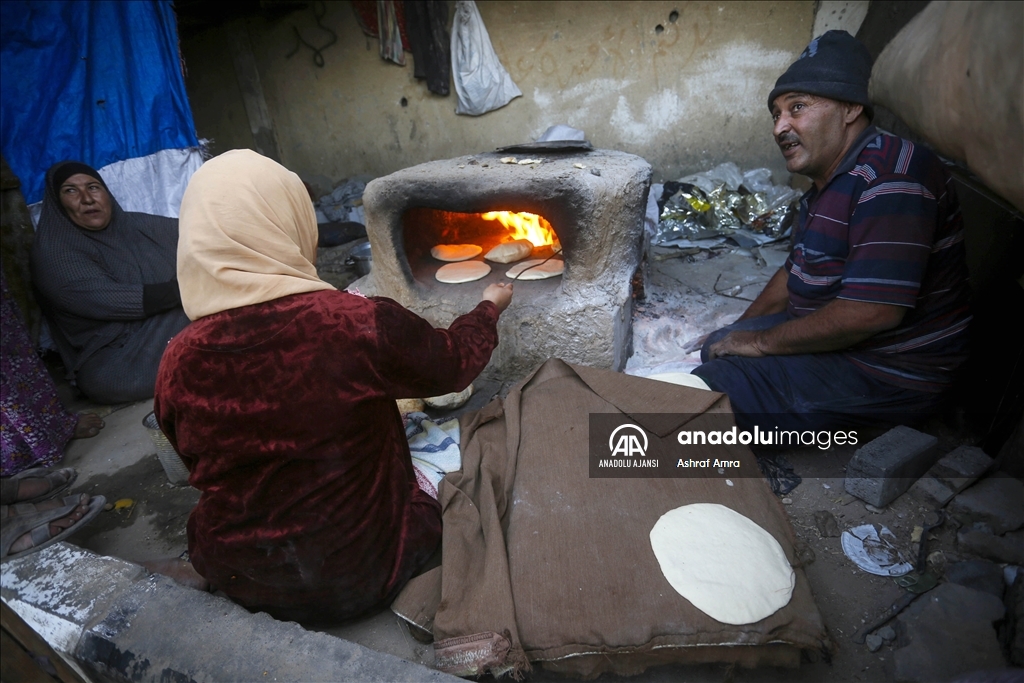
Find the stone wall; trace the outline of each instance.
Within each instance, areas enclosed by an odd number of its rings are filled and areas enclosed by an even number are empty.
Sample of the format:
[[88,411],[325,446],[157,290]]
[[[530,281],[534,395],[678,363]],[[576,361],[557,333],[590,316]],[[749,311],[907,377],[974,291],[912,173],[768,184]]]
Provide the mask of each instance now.
[[324,68],[315,67],[312,51],[305,47],[288,57],[297,44],[296,29],[313,45],[328,39],[308,7],[272,21],[257,16],[182,36],[182,50],[188,70],[187,84],[199,135],[214,139],[214,153],[241,146],[256,147],[241,93],[252,90],[253,75],[237,78],[237,45],[248,43],[267,115],[281,162],[306,177],[320,175],[336,180],[362,174],[378,176],[431,160],[470,154],[537,138],[550,124],[565,123],[584,130],[595,147],[626,151],[646,158],[655,170],[655,180],[672,179],[731,159],[743,167],[768,166],[786,181],[785,167],[772,141],[765,99],[777,77],[810,40],[815,18],[815,2],[481,2],[477,3],[497,54],[524,95],[503,108],[480,117],[456,116],[454,87],[449,98],[433,95],[413,75],[411,53],[404,68],[379,58],[377,40],[362,35],[349,2],[327,3],[322,24],[338,35],[338,42],[323,51]]

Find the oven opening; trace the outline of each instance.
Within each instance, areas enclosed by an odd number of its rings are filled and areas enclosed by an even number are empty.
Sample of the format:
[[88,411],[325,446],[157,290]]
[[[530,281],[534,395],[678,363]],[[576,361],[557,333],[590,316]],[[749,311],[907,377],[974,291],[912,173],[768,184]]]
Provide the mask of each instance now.
[[[556,261],[563,259],[557,230],[549,220],[539,214],[502,209],[476,213],[469,213],[417,207],[406,210],[402,216],[403,243],[405,255],[414,279],[419,283],[432,288],[438,284],[436,277],[438,270],[455,258],[466,261],[476,261],[490,266],[491,271],[479,281],[483,284],[510,279],[507,272],[526,261],[549,259]],[[450,247],[458,245],[471,245],[479,248],[479,252],[467,258],[453,251],[449,254],[435,249],[442,245]],[[508,245],[501,256],[491,251],[500,245]]]

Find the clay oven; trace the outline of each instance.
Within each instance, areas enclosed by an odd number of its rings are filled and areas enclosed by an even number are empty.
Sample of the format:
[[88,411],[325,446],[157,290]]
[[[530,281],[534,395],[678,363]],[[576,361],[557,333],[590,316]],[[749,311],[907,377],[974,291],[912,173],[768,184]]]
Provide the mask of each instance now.
[[[509,152],[487,153],[422,164],[369,182],[362,198],[373,259],[371,274],[353,284],[364,294],[389,296],[441,327],[476,305],[487,283],[511,280],[505,274],[513,264],[489,263],[492,272],[481,280],[462,284],[442,284],[433,277],[443,263],[430,256],[431,245],[474,243],[484,248],[477,261],[493,246],[513,237],[498,220],[484,220],[481,214],[498,211],[533,213],[549,222],[561,246],[565,273],[552,279],[516,282],[514,300],[499,322],[500,344],[483,376],[505,383],[519,379],[550,356],[590,366],[622,369],[631,352],[632,281],[639,271],[644,250],[643,221],[650,181],[650,165],[640,157],[620,152],[602,150],[516,153],[516,161],[533,160],[541,163],[508,163]],[[551,253],[551,246],[534,252],[542,258]]]

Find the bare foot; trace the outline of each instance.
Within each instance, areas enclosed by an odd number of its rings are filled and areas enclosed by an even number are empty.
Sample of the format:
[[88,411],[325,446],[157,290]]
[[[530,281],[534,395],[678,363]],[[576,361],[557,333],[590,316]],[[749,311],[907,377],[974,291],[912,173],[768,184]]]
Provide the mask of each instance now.
[[[80,494],[78,506],[68,515],[49,523],[49,532],[51,538],[74,525],[86,515],[89,509],[90,496],[86,494]],[[9,554],[15,554],[33,547],[31,530],[18,538],[10,547]],[[34,504],[36,510],[41,511],[57,509],[64,506],[63,500],[53,499]],[[6,508],[6,516],[2,519],[5,524],[18,516],[10,508]]]
[[78,421],[72,439],[78,439],[95,437],[105,425],[104,421],[97,415],[93,413],[81,413],[77,415]]
[[141,562],[142,566],[151,572],[161,574],[170,578],[180,585],[206,592],[210,590],[210,583],[203,576],[198,573],[190,563],[179,558],[167,558]]

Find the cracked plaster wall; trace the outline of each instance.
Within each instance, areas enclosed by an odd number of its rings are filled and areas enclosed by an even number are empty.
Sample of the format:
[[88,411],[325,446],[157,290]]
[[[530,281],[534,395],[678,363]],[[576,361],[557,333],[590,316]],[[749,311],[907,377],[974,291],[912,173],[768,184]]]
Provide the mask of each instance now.
[[[267,106],[276,134],[282,162],[305,177],[320,175],[336,180],[362,174],[381,176],[422,162],[490,150],[498,146],[534,139],[554,122],[583,129],[596,147],[626,151],[646,158],[656,171],[655,180],[675,178],[731,159],[744,167],[769,166],[783,182],[788,176],[773,142],[765,98],[778,76],[809,42],[815,21],[815,2],[478,2],[497,54],[524,95],[503,108],[480,117],[456,116],[454,87],[449,98],[429,94],[423,82],[414,80],[410,53],[405,68],[381,60],[377,40],[361,35],[349,3],[327,3],[323,24],[338,34],[338,42],[323,52],[325,67],[317,69],[306,47],[287,59],[296,42],[293,25],[312,43],[319,34],[310,11],[296,12],[274,22],[257,17],[245,21]],[[213,138],[215,153],[239,146],[254,147],[223,26],[181,40],[188,71],[187,83],[200,137]]]

